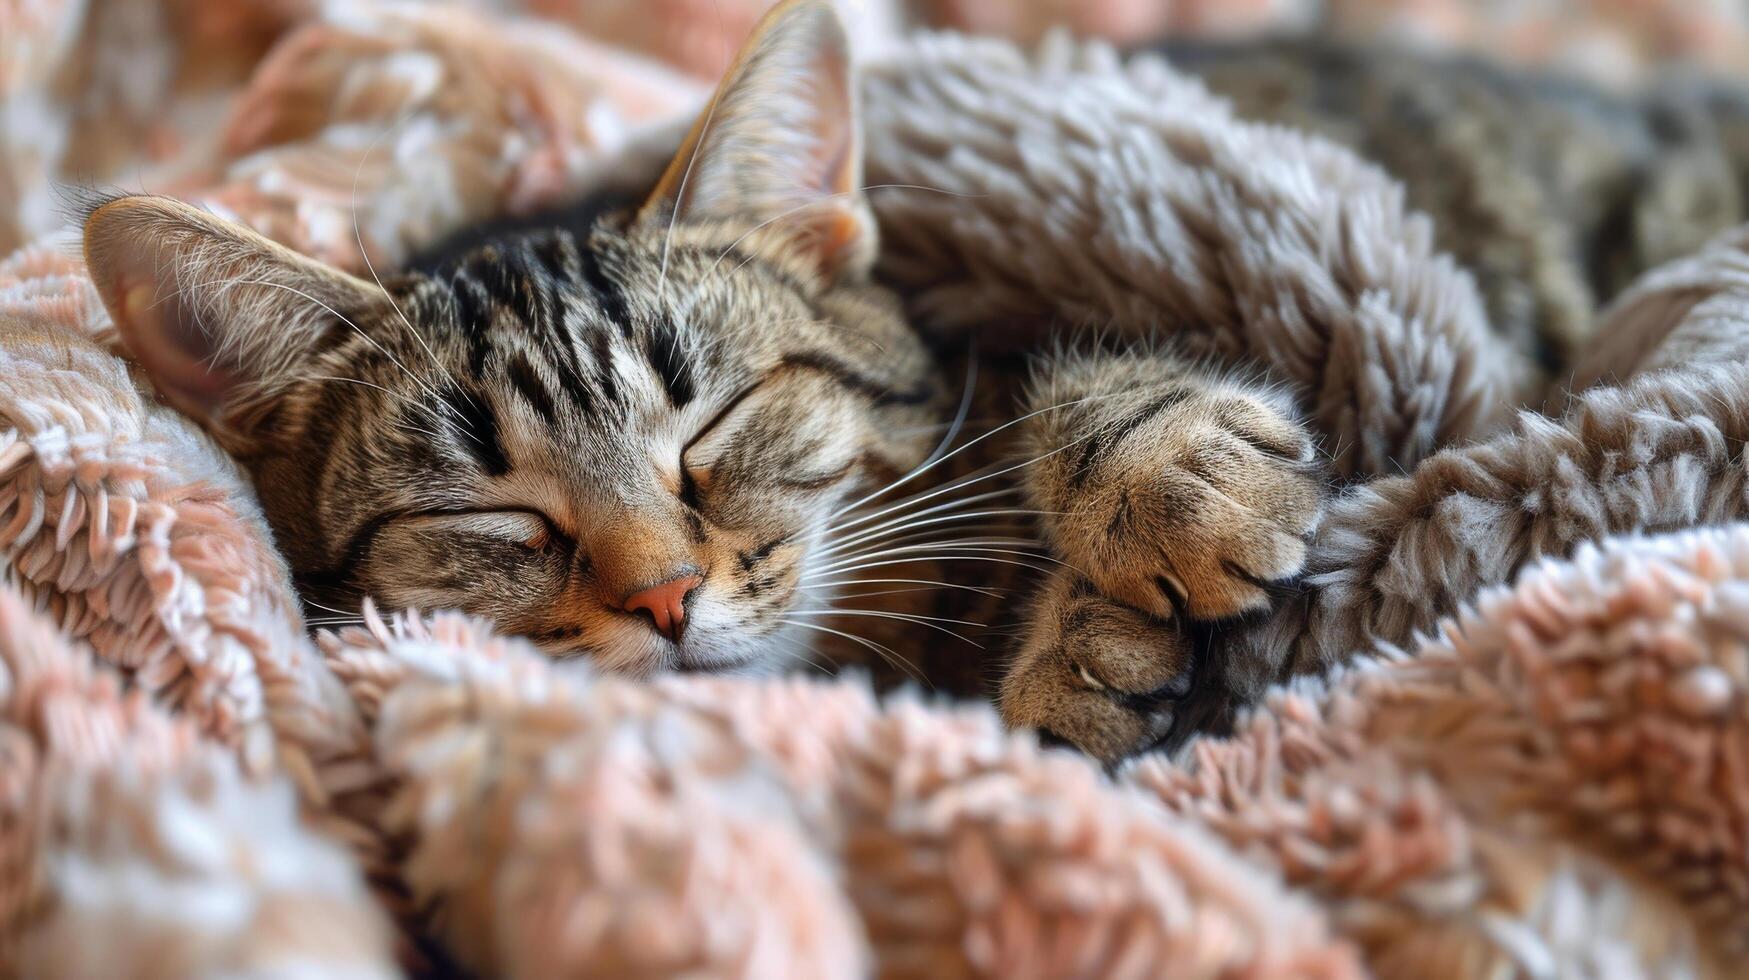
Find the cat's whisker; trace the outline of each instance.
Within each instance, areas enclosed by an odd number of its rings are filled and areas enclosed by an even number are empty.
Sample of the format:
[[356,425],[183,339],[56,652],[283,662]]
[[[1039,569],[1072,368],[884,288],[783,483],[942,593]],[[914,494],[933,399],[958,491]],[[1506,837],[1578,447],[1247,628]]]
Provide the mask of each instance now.
[[837,547],[850,540],[866,540],[892,531],[914,521],[936,515],[951,515],[966,508],[986,504],[1021,493],[1021,487],[1011,485],[974,494],[953,498],[924,507],[929,501],[923,492],[889,506],[884,519],[865,527],[860,515],[853,515],[851,520],[827,524],[825,533],[834,536],[831,546]]
[[[965,497],[951,499],[935,505],[928,510],[903,513],[910,507],[927,502],[925,494],[940,487],[932,487],[884,505],[890,515],[896,513],[887,523],[902,521],[908,518],[991,499],[1007,494],[1019,492],[1019,486],[1006,486]],[[848,513],[850,520],[834,522],[835,518],[846,515],[836,511],[826,519],[826,524],[833,532],[841,532],[859,524],[868,523],[863,519],[874,515],[857,513],[853,511]],[[997,464],[986,464],[966,476],[981,474]]]
[[786,617],[781,621],[796,627],[813,630],[837,636],[854,642],[878,654],[887,662],[926,686],[932,686],[924,674],[890,648],[852,633],[815,623]]
[[[930,434],[942,432],[951,428],[954,424],[951,420],[931,423],[895,427],[890,431],[892,435],[901,437],[916,434]],[[990,425],[999,424],[1001,420],[994,417],[982,417],[978,419],[967,419],[965,424]]]
[[828,677],[832,676],[831,672],[815,658],[808,653],[806,649],[795,641],[786,637],[776,636],[771,638],[783,645],[770,648],[780,655],[815,670]]
[[972,546],[991,546],[1004,545],[1028,549],[1029,553],[1042,547],[1040,543],[1030,538],[993,536],[970,538],[947,536],[927,536],[944,534],[953,529],[942,529],[935,532],[927,532],[913,541],[898,539],[871,543],[867,548],[837,556],[821,567],[828,570],[836,564],[850,563],[873,557],[883,557],[898,553],[926,548],[965,550]]
[[[831,597],[835,600],[844,600],[877,597],[893,595],[936,591],[944,585],[943,583],[933,583],[927,586],[917,586],[900,589],[888,589],[866,592],[832,592]],[[998,590],[979,589],[972,587],[961,587],[973,591],[983,592],[996,597],[1001,594]],[[801,591],[822,591],[820,586],[802,586]]]
[[878,499],[942,460],[948,448],[963,429],[975,394],[975,383],[977,366],[976,353],[974,349],[968,351],[968,369],[960,404],[943,437],[926,459],[900,478],[846,506],[838,508],[831,516],[835,517],[853,511],[867,503]]
[[333,613],[340,615],[353,615],[357,611],[349,610],[344,610],[325,605],[305,597],[302,601],[307,605]]
[[[364,167],[380,142],[385,136],[401,127],[412,114],[410,110],[374,135],[361,156],[356,167],[350,191],[349,205],[355,239],[361,257],[374,282],[397,317],[421,347],[440,377],[446,377],[449,372],[427,341],[405,314],[378,274],[363,241],[358,217],[357,194],[359,181]],[[462,395],[472,401],[472,396],[463,389]]]
[[881,559],[902,555],[914,555],[920,552],[937,552],[926,557],[916,557],[910,560],[925,561],[959,559],[971,554],[1006,554],[1042,560],[1069,567],[1067,563],[1037,551],[977,545],[965,545],[948,542],[939,542],[904,546],[885,549],[864,555],[849,556],[837,564],[830,564],[818,570],[821,575],[839,571],[869,559]]
[[698,132],[674,194],[674,204],[671,208],[663,239],[659,270],[656,304],[659,309],[663,306],[673,236],[680,214],[679,202],[684,201],[688,185],[701,150],[705,145],[715,118],[717,108],[721,99],[714,93],[698,126]]
[[1036,539],[1015,534],[1003,534],[1004,527],[985,527],[978,530],[985,536],[977,538],[966,538],[955,536],[965,529],[951,528],[935,528],[902,535],[884,537],[878,540],[866,542],[860,549],[818,556],[817,560],[824,563],[844,563],[888,553],[888,549],[906,546],[953,547],[962,544],[1005,545],[1036,550],[1042,546]]
[[405,364],[391,352],[359,327],[352,320],[321,300],[292,286],[263,279],[233,279],[208,282],[204,286],[223,285],[256,285],[280,289],[291,293],[313,303],[338,319],[384,356],[424,391],[440,406],[450,411],[457,425],[457,430],[472,438],[478,439],[432,387],[424,379],[407,368]]
[[[1002,476],[1035,464],[1101,436],[1109,429],[1123,425],[1125,418],[1111,420],[1107,425],[1037,456],[984,473],[971,475],[915,497],[908,503],[892,505],[871,515],[846,522],[838,527],[840,531],[891,512],[896,509],[959,490],[976,483]],[[1122,391],[1084,397],[1071,402],[1057,404],[1025,415],[962,446],[949,456],[965,450],[982,439],[994,435],[996,431],[1029,419],[1043,412],[1074,405],[1129,394]]]
[[853,607],[834,607],[821,609],[794,611],[788,615],[799,615],[832,616],[858,614],[875,614],[900,617],[920,622],[950,623],[960,625],[982,628],[984,624],[969,620],[877,609],[865,609]]
[[920,466],[930,466],[943,455],[962,430],[968,417],[975,396],[978,373],[978,359],[975,341],[967,349],[967,374],[962,386],[962,394],[960,402],[945,434]]
[[927,530],[879,541],[869,542],[869,547],[836,556],[832,562],[850,562],[876,555],[883,555],[900,548],[957,548],[963,544],[1006,544],[1014,548],[1043,549],[1044,545],[1034,539],[1014,534],[1000,534],[1001,528],[988,528],[982,537],[956,537],[952,534],[961,528],[950,528]]
[[[1008,486],[972,495],[948,500],[921,510],[906,510],[912,506],[927,502],[920,493],[890,506],[897,511],[881,523],[855,531],[858,535],[875,532],[916,518],[978,504],[1020,492],[1019,486]],[[841,533],[863,522],[854,522],[826,523],[826,530],[832,533]]]
[[432,430],[406,424],[397,424],[396,427],[402,431],[416,434],[432,440],[441,440],[442,436]]
[[1002,508],[998,509],[947,514],[924,520],[900,522],[878,533],[867,532],[852,536],[821,550],[819,554],[823,556],[841,552],[851,547],[890,539],[897,535],[910,533],[922,528],[955,523],[987,517],[1003,517],[1023,515],[1037,515],[1046,512],[1022,508]]
[[917,591],[940,589],[950,589],[974,592],[994,598],[998,598],[1004,594],[1004,590],[942,581],[907,578],[890,578],[868,579],[845,578],[817,581],[812,584],[802,584],[798,586],[799,590],[814,592],[825,592],[831,595],[835,589],[848,585],[901,584],[913,584],[919,587]]
[[[837,568],[823,572],[806,574],[801,577],[802,581],[816,580],[827,574],[845,575],[872,568],[908,565],[924,561],[949,561],[983,562],[1023,567],[1042,574],[1050,569],[1027,562],[977,555],[926,555],[880,561],[844,568]],[[1054,561],[1046,556],[1038,556]]]
[[[443,418],[435,413],[431,406],[404,394],[374,383],[360,379],[337,376],[312,375],[311,379],[316,380],[356,384],[377,390],[393,398],[400,399],[405,403],[424,412],[438,425],[443,425]],[[435,431],[401,423],[399,427],[426,435],[436,439],[440,437]]]
[[366,618],[362,610],[343,610],[319,604],[306,599],[304,603],[328,614],[323,616],[305,616],[306,625],[318,626],[327,625],[355,625],[364,623]]
[[[1027,413],[973,439],[930,463],[920,466],[886,487],[834,512],[833,517],[837,517],[879,497],[934,467],[1007,429],[1045,413],[1095,401],[1130,395],[1125,391],[1092,395],[1056,404]],[[1001,468],[993,472],[953,482],[920,495],[916,500],[925,500],[960,489],[973,483],[1003,475],[1034,464],[1078,445],[1101,434],[1101,429],[1028,460]],[[899,505],[893,505],[840,526],[842,530],[886,515]]]
[[823,610],[802,611],[791,615],[817,615],[833,617],[862,617],[903,621],[944,633],[979,649],[983,649],[982,645],[959,633],[939,625],[938,622],[949,622],[978,627],[982,625],[971,621],[928,617],[895,612],[859,609],[827,609]]
[[931,533],[950,530],[960,533],[970,530],[974,531],[1019,530],[1019,520],[985,519],[990,515],[1003,515],[1004,508],[991,509],[939,514],[930,518],[907,519],[893,522],[875,531],[862,532],[840,539],[833,539],[818,553],[822,557],[855,549],[868,547],[895,537],[929,529]]

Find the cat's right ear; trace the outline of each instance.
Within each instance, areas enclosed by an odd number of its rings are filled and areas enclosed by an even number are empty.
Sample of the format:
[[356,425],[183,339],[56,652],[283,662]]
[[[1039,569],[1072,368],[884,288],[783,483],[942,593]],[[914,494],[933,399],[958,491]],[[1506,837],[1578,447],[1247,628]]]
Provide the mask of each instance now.
[[827,279],[866,269],[873,259],[876,226],[861,189],[862,157],[856,92],[849,41],[834,7],[828,0],[786,0],[769,11],[750,36],[643,207],[642,217],[686,222],[728,219],[753,223],[760,234],[748,247],[770,242],[808,262]]
[[84,251],[89,272],[126,348],[167,402],[203,424],[233,452],[249,451],[270,434],[261,430],[277,401],[312,372],[317,354],[347,325],[387,301],[381,292],[363,281],[300,255],[249,230],[175,199],[145,195],[114,198],[91,208],[84,225]]

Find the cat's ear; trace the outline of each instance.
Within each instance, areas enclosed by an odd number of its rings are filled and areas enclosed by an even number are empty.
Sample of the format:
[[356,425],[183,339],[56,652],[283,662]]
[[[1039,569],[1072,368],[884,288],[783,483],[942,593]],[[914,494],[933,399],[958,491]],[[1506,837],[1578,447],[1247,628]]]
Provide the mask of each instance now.
[[658,183],[641,214],[682,221],[731,218],[759,224],[815,262],[828,277],[865,269],[874,256],[874,222],[860,189],[862,164],[857,103],[848,38],[829,0],[787,0],[768,13],[749,38]]
[[251,231],[177,200],[152,196],[127,196],[101,203],[89,212],[84,225],[84,250],[89,272],[125,346],[167,402],[209,427],[230,449],[248,447],[278,398],[309,375],[314,358],[336,332],[387,301],[380,292],[359,279],[302,256]]

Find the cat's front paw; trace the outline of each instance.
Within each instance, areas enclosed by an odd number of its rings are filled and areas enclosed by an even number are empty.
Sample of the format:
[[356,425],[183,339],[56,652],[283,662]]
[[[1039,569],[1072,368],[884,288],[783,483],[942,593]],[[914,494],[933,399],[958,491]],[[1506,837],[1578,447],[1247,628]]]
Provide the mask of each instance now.
[[1100,593],[1160,617],[1180,615],[1199,620],[1219,620],[1271,607],[1274,586],[1296,577],[1306,562],[1306,540],[1320,514],[1326,484],[1311,439],[1280,395],[1239,383],[1188,375],[1096,395],[1067,412],[1039,414],[1032,440],[1047,456],[1028,468],[1029,491],[1045,512],[1043,526],[1056,557],[1087,578]]
[[1192,641],[1183,623],[1156,617],[1099,595],[1088,580],[1061,570],[1049,580],[1034,602],[1016,658],[1005,674],[999,693],[999,710],[1009,727],[1036,730],[1043,741],[1065,743],[1107,763],[1114,763],[1167,740],[1173,733],[1179,702],[1192,692],[1195,668]]

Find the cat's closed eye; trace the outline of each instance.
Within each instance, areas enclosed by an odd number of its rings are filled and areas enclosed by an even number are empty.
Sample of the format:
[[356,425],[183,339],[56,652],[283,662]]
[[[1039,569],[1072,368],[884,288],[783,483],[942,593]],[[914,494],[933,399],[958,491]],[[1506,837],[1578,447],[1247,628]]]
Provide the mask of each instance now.
[[820,492],[849,476],[855,466],[859,413],[856,404],[828,381],[789,371],[739,395],[683,451],[681,465],[682,498],[722,522],[730,525],[745,522],[739,511],[765,510],[780,501],[771,491]]
[[675,490],[685,504],[697,512],[704,507],[699,495],[711,482],[714,457],[712,440],[721,441],[724,437],[720,430],[724,429],[731,415],[762,386],[756,382],[745,387],[727,401],[682,447],[679,455],[677,476],[679,485]]
[[555,535],[552,522],[543,515],[531,511],[517,510],[504,510],[421,516],[409,520],[430,533],[441,535],[455,535],[484,540],[512,543],[532,552],[542,551],[554,543]]

